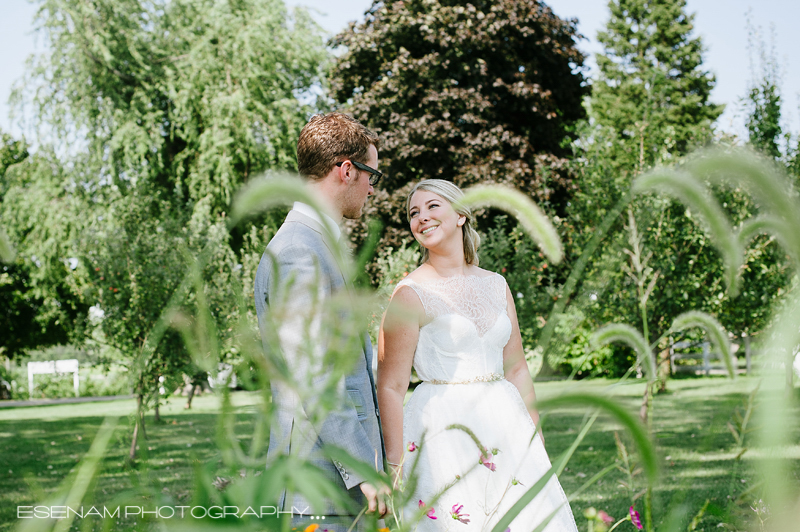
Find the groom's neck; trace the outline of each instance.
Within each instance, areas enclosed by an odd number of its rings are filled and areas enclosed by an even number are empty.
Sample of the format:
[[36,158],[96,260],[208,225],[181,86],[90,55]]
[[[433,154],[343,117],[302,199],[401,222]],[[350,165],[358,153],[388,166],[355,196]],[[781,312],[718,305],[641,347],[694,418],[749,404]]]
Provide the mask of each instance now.
[[335,185],[332,180],[326,178],[315,181],[309,181],[308,186],[316,195],[319,201],[322,203],[328,214],[337,224],[341,224],[343,220],[343,210],[339,198],[341,192]]

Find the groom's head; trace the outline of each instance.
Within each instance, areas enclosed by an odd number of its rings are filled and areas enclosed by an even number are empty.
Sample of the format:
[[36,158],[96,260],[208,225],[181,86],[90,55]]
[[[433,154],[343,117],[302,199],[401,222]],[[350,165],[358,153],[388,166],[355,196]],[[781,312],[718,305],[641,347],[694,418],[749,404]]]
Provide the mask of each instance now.
[[367,197],[373,193],[372,185],[381,174],[377,172],[379,139],[376,134],[351,117],[341,113],[314,115],[301,132],[297,147],[298,169],[300,174],[313,183],[320,185],[344,218],[354,219],[360,217]]

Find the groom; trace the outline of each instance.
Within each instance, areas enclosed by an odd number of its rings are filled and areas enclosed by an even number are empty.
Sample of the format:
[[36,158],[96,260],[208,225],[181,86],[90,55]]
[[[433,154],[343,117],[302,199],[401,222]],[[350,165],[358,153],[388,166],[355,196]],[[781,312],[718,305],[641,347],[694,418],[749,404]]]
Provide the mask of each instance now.
[[[312,357],[301,351],[306,344],[309,318],[315,324],[312,308],[342,290],[350,290],[332,251],[324,239],[325,227],[336,239],[342,235],[339,225],[344,219],[358,219],[381,174],[377,171],[379,138],[352,117],[339,113],[314,116],[302,130],[297,147],[298,170],[327,205],[330,215],[320,214],[307,205],[297,202],[267,247],[259,265],[255,280],[255,300],[261,334],[266,348],[268,332],[266,314],[270,306],[285,301],[278,333],[282,351],[292,375],[302,384],[310,374],[312,380],[324,381],[326,377],[322,362],[327,343],[323,333],[312,336]],[[386,513],[384,493],[339,462],[324,457],[320,451],[325,444],[340,447],[359,460],[382,470],[384,453],[372,371],[372,346],[367,334],[350,345],[359,346],[351,355],[355,360],[352,371],[338,383],[341,404],[318,423],[312,423],[307,413],[312,406],[284,383],[272,382],[273,402],[277,411],[277,420],[270,430],[268,459],[295,452],[321,469],[329,479],[345,490],[358,505],[368,504],[368,512]],[[294,510],[293,525],[310,524],[297,516],[300,511],[307,516],[313,511],[301,493],[288,500],[284,491],[280,503],[286,512]],[[326,519],[318,522],[324,529],[345,531],[353,523],[354,516],[336,515],[337,509],[327,502]]]

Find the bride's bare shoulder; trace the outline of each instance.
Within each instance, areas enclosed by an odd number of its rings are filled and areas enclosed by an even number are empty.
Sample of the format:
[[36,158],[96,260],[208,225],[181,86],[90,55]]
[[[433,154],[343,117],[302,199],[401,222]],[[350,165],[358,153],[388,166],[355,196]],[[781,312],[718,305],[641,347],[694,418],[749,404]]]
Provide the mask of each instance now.
[[439,277],[435,270],[431,266],[427,264],[423,264],[413,271],[406,276],[405,279],[415,282],[419,283],[431,280],[435,280]]

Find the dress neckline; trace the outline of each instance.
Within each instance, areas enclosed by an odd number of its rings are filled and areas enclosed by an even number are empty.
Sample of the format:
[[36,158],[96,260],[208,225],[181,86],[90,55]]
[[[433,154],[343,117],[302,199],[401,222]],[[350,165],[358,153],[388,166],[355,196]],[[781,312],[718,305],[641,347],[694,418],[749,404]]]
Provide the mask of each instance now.
[[409,278],[405,278],[400,282],[411,282],[419,285],[444,283],[456,280],[479,279],[493,279],[499,276],[496,272],[492,272],[488,275],[477,275],[473,274],[463,275],[459,275],[448,277],[444,277],[437,279],[428,279],[420,281]]

